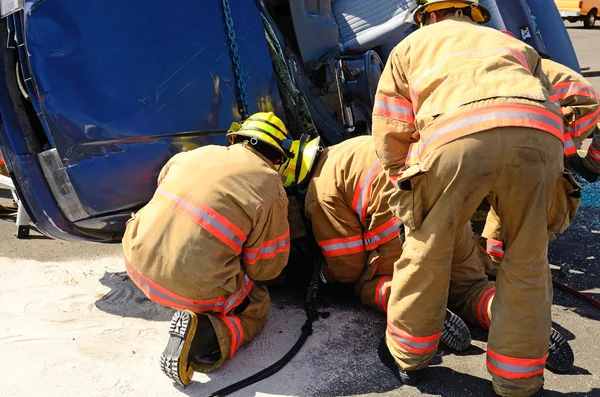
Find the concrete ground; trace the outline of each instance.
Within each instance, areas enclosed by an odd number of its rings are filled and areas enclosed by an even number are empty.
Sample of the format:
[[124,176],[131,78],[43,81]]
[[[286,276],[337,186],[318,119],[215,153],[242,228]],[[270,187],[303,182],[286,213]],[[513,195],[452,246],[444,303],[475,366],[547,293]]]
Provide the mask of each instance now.
[[[203,396],[266,367],[284,355],[298,337],[304,320],[301,303],[302,293],[280,286],[272,288],[273,302],[266,330],[220,370],[207,376],[196,373],[193,385],[185,389],[173,386],[160,372],[158,358],[164,346],[171,311],[149,302],[123,273],[120,245],[81,244],[50,240],[34,232],[27,241],[13,238],[14,220],[0,218],[0,396],[65,395],[105,396],[117,395]],[[350,292],[323,290],[321,306],[332,315],[315,323],[314,333],[291,363],[273,377],[239,392],[235,396],[409,396],[426,395],[455,397],[492,395],[490,378],[485,368],[485,333],[473,327],[473,346],[459,355],[441,348],[426,380],[417,388],[400,386],[377,359],[376,347],[386,325],[383,316],[362,306]],[[553,318],[557,328],[567,336],[575,353],[575,369],[561,376],[547,371],[544,396],[600,396],[600,310],[555,289]],[[570,269],[563,273],[553,269],[555,279],[600,300],[600,188],[586,185],[582,207],[573,226],[550,246],[550,257],[552,265]],[[600,28],[585,31],[576,24],[568,28],[582,65],[600,71]],[[0,204],[8,204],[8,195],[0,190]],[[600,92],[600,76],[589,79]]]

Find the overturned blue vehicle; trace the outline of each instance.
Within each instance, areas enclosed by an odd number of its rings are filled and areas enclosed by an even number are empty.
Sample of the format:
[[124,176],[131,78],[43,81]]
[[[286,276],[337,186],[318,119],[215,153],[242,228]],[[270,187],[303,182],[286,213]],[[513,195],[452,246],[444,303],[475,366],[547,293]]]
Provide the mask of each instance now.
[[[175,153],[209,144],[226,144],[225,133],[231,123],[252,112],[270,110],[282,118],[295,138],[304,133],[320,135],[329,146],[355,135],[369,134],[374,93],[386,59],[393,47],[416,28],[409,17],[415,1],[363,0],[190,0],[173,4],[151,0],[116,1],[112,0],[14,0],[1,2],[0,39],[2,43],[0,77],[0,146],[18,193],[33,223],[46,235],[64,240],[119,241],[131,212],[143,206],[153,195],[159,170]],[[493,13],[492,28],[507,29],[530,45],[579,72],[579,66],[562,21],[553,1],[481,0]]]

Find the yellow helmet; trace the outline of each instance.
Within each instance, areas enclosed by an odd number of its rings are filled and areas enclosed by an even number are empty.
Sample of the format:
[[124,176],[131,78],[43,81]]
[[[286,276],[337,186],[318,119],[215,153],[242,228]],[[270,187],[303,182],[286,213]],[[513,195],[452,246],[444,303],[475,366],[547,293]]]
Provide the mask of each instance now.
[[233,144],[237,136],[250,138],[251,141],[255,139],[271,147],[281,154],[283,160],[289,158],[291,154],[289,150],[291,145],[292,141],[283,122],[271,112],[266,113],[263,112],[252,115],[242,123],[233,123],[227,135],[229,143]]
[[311,140],[309,136],[305,134],[300,139],[292,141],[291,150],[293,154],[288,160],[280,165],[278,171],[282,176],[284,187],[294,187],[301,186],[305,181],[309,175],[315,163],[317,155],[320,149],[320,136]]
[[415,11],[414,18],[415,23],[422,26],[423,18],[426,13],[451,8],[460,8],[471,7],[471,19],[475,22],[481,24],[489,22],[491,18],[490,12],[483,6],[479,4],[479,0],[418,0],[419,5]]

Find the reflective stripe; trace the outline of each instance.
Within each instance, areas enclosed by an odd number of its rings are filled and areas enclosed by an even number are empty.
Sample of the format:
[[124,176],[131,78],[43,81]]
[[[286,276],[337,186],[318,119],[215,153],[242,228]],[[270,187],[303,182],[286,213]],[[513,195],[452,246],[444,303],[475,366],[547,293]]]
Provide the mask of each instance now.
[[595,149],[594,147],[590,146],[588,149],[588,155],[593,159],[598,162],[600,162],[600,151]]
[[413,336],[403,331],[390,322],[388,320],[387,325],[387,333],[399,347],[411,353],[418,354],[426,354],[435,351],[439,343],[439,339],[441,335],[441,331],[430,336],[423,337]]
[[[416,144],[411,144],[408,164],[412,165],[414,160],[426,151],[434,149],[461,137],[498,127],[507,127],[511,126],[531,128],[546,131],[563,141],[563,125],[559,115],[549,110],[527,105],[514,105],[499,105],[469,110],[440,121],[435,124],[430,134]],[[421,136],[425,135],[422,131]]]
[[516,358],[499,354],[492,351],[488,345],[487,354],[487,367],[492,373],[507,379],[523,379],[532,377],[543,373],[548,353],[546,353],[541,359],[534,359]]
[[483,329],[488,330],[490,327],[490,321],[488,313],[489,302],[493,297],[495,293],[495,287],[492,287],[483,293],[479,301],[478,306],[478,318],[479,324]]
[[494,256],[499,258],[503,258],[504,255],[503,244],[501,241],[489,238],[487,240],[487,250],[486,250],[489,255]]
[[243,254],[243,260],[245,264],[253,264],[262,259],[270,259],[276,256],[277,254],[287,252],[290,247],[290,233],[289,231],[284,234],[274,239],[262,242],[258,248],[248,248],[244,247]]
[[414,123],[414,116],[412,103],[406,99],[401,97],[393,97],[381,94],[376,95],[373,111],[373,115],[385,117],[402,122],[411,124]]
[[253,281],[245,274],[240,290],[234,294],[225,301],[224,308],[224,312],[227,313],[242,303],[250,291],[253,285]]
[[178,309],[188,310],[196,312],[203,312],[226,313],[240,304],[247,296],[253,285],[253,281],[249,279],[247,275],[244,275],[243,283],[239,291],[228,298],[222,297],[204,300],[197,300],[185,298],[166,289],[160,286],[140,273],[125,259],[126,271],[136,286],[151,300],[162,305]]
[[381,309],[385,313],[387,313],[387,307],[388,297],[391,289],[391,285],[392,277],[388,276],[381,278],[377,285],[375,292],[375,302]]
[[381,165],[378,158],[376,158],[366,173],[363,172],[360,177],[355,192],[352,203],[352,208],[359,217],[362,223],[366,217],[367,208],[368,206],[373,182],[376,178],[381,170]]
[[557,84],[553,86],[555,93],[551,98],[556,98],[552,100],[561,100],[568,97],[578,96],[592,97],[590,98],[598,99],[598,94],[596,90],[592,87],[588,85],[579,82],[573,81],[571,82],[562,82]]
[[330,267],[329,263],[326,262],[324,267],[325,271],[327,274],[329,279],[332,280],[338,280],[338,279],[332,271]]
[[577,137],[581,135],[593,126],[595,126],[600,120],[600,107],[597,110],[590,114],[586,116],[582,117],[578,119],[573,123],[568,126],[567,131],[572,134],[573,137]]
[[397,218],[394,217],[376,228],[371,230],[364,234],[365,248],[368,251],[372,251],[381,245],[388,242],[393,240],[398,237],[399,222],[398,222]]
[[577,150],[574,142],[571,135],[572,134],[566,133],[564,135],[564,154],[567,156],[571,156],[577,153]]
[[329,257],[339,256],[352,254],[365,251],[365,247],[362,235],[353,236],[353,237],[330,239],[332,240],[323,240],[318,242],[319,247],[320,246],[324,256]]
[[217,238],[226,245],[232,249],[239,255],[242,251],[242,247],[246,239],[244,233],[233,223],[213,209],[186,193],[162,184],[157,190],[153,198],[158,201],[167,205],[177,212],[191,220]]
[[230,354],[229,358],[232,358],[241,345],[243,338],[243,330],[240,319],[237,316],[232,314],[233,315],[224,316],[220,317],[224,322],[230,332],[231,336]]

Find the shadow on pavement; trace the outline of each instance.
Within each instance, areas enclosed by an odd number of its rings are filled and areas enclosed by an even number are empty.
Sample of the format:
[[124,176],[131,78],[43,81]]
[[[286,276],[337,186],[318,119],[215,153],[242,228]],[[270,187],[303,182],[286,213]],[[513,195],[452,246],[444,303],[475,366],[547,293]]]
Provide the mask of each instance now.
[[124,317],[139,318],[151,321],[166,321],[170,320],[173,314],[173,310],[150,301],[143,293],[131,280],[125,271],[116,273],[105,272],[104,276],[98,280],[103,285],[112,289],[104,296],[96,301],[95,306],[100,310],[110,314]]

